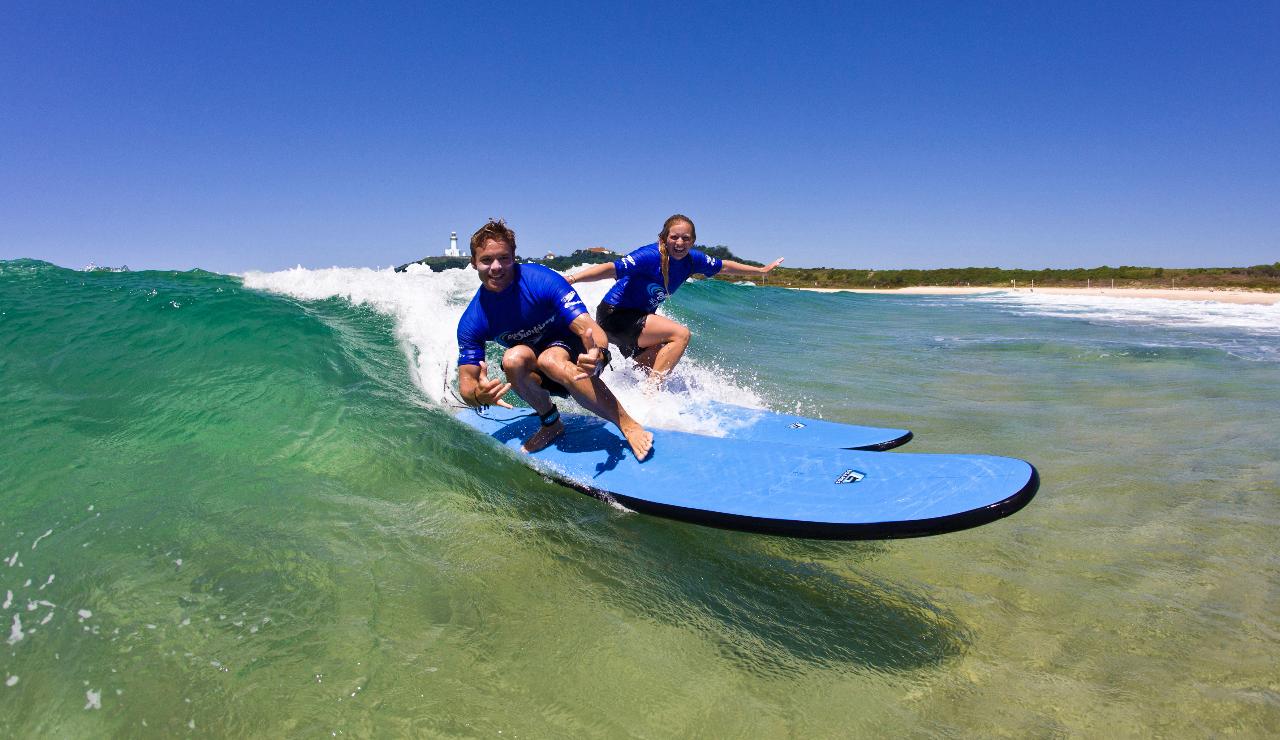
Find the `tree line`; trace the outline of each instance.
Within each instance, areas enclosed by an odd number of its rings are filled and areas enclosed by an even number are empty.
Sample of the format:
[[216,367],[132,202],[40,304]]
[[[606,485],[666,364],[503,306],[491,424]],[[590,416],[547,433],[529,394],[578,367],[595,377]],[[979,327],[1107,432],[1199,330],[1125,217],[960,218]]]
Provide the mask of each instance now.
[[[1032,270],[989,267],[971,267],[922,270],[883,270],[821,267],[813,268],[780,267],[755,282],[786,287],[867,288],[889,289],[918,286],[950,286],[1007,287],[1011,286],[1104,287],[1137,287],[1240,288],[1280,291],[1280,262],[1246,267],[1172,268],[1130,266]],[[562,272],[580,265],[611,262],[620,255],[578,250],[568,255],[545,258],[519,258],[523,262],[534,262]],[[469,258],[439,256],[417,260],[435,271],[469,267]],[[711,256],[757,266],[762,263],[738,257],[725,245],[695,247]],[[401,265],[396,271],[402,271],[409,265]]]
[[979,286],[1002,287],[1016,286],[1099,287],[1198,287],[1244,288],[1280,291],[1280,262],[1270,265],[1212,268],[1168,268],[1131,266],[1034,270],[985,267],[950,268],[926,270],[871,270],[816,268],[778,268],[768,275],[764,283],[796,287],[849,287],[890,289],[917,286]]

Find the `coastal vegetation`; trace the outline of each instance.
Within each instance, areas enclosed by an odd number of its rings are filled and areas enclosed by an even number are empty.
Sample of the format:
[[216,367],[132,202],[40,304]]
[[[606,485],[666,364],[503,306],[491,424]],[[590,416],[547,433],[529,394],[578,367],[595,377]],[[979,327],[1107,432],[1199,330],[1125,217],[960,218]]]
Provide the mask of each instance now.
[[[989,267],[970,267],[923,270],[886,270],[818,267],[812,268],[779,267],[763,278],[716,278],[734,281],[747,280],[758,283],[786,287],[853,288],[891,289],[918,286],[974,286],[1007,287],[1012,286],[1154,288],[1226,288],[1280,292],[1280,262],[1246,267],[1174,268],[1130,266],[1032,270]],[[579,250],[569,255],[546,258],[527,258],[522,261],[539,263],[560,271],[566,271],[580,265],[612,261],[619,255]],[[437,271],[469,266],[466,257],[428,257],[418,261]],[[762,263],[737,257],[726,245],[707,246],[699,245],[699,249],[712,256],[758,266]]]
[[1224,288],[1262,290],[1280,292],[1280,261],[1274,264],[1245,267],[1179,268],[1143,267],[1131,266],[1032,270],[973,267],[924,270],[870,270],[815,268],[778,268],[767,276],[765,283],[792,287],[861,288],[890,289],[917,286],[985,286],[998,287],[1021,286],[1067,287],[1166,288]]

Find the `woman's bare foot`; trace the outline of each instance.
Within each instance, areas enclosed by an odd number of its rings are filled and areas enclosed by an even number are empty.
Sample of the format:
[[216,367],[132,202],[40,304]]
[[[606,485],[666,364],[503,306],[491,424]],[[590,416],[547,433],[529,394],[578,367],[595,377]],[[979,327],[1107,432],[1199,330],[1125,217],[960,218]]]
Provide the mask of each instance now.
[[564,432],[564,425],[559,419],[549,426],[543,426],[523,443],[522,450],[527,453],[533,453],[545,448]]
[[642,382],[641,389],[643,394],[647,397],[651,397],[661,393],[664,389],[666,378],[666,373],[651,370]]
[[647,431],[633,419],[628,419],[619,422],[619,427],[630,446],[637,461],[644,461],[651,452],[653,444],[653,435]]

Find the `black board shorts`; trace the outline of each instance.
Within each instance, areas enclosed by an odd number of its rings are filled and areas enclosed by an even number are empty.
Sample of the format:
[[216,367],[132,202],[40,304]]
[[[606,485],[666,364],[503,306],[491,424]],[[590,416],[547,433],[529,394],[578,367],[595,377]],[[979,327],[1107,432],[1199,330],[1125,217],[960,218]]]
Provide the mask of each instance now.
[[641,309],[622,308],[603,302],[597,307],[596,316],[597,322],[606,333],[610,342],[618,347],[623,357],[630,358],[642,350],[638,343],[640,334],[650,313]]
[[[542,341],[535,345],[524,343],[534,351],[535,356],[539,356],[547,349],[554,346],[562,347],[569,352],[570,360],[576,362],[578,355],[585,353],[585,347],[580,338],[575,335],[567,339],[559,338]],[[540,385],[553,396],[563,398],[570,398],[570,393],[566,387],[548,377],[544,373],[538,372]]]

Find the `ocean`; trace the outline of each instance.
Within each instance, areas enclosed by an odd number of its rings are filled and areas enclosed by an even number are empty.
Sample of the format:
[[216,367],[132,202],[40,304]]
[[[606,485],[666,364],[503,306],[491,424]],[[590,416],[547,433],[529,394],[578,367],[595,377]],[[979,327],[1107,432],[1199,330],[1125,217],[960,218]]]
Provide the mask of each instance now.
[[[708,737],[1273,735],[1280,728],[1280,307],[994,293],[966,297],[808,292],[707,281],[688,284],[663,309],[695,334],[676,381],[687,394],[646,397],[635,373],[616,360],[604,378],[641,422],[708,434],[722,433],[708,401],[726,401],[851,423],[912,429],[908,452],[988,453],[1028,459],[1042,474],[1040,493],[1023,511],[983,527],[936,537],[882,542],[811,542],[711,529],[627,512],[548,481],[450,417],[456,319],[478,283],[472,271],[303,269],[233,276],[202,272],[85,272],[22,259],[0,262],[0,621],[0,737],[258,736]],[[608,284],[581,285],[592,306]]]

